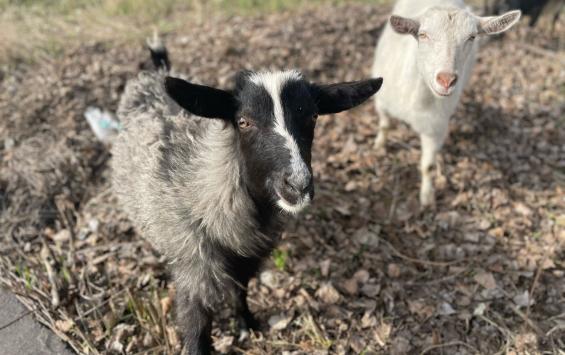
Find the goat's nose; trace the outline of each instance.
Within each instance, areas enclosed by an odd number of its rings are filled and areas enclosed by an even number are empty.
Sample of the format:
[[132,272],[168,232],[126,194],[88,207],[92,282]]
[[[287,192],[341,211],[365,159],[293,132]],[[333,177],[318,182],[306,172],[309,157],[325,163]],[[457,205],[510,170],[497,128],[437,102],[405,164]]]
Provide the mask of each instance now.
[[287,174],[284,178],[284,182],[287,188],[288,189],[297,194],[304,194],[310,188],[312,180],[312,175],[309,173],[305,174]]
[[452,87],[456,84],[458,78],[457,74],[453,73],[443,72],[441,72],[437,74],[436,81],[443,87],[447,90],[448,89]]

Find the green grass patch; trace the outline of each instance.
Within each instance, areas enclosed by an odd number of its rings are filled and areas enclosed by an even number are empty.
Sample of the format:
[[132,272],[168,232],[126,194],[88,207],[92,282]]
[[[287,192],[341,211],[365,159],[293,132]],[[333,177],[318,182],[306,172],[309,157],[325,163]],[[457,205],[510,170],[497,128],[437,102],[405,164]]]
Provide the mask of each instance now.
[[277,269],[281,271],[284,271],[286,267],[287,261],[289,256],[288,251],[279,249],[275,249],[273,252],[273,261]]

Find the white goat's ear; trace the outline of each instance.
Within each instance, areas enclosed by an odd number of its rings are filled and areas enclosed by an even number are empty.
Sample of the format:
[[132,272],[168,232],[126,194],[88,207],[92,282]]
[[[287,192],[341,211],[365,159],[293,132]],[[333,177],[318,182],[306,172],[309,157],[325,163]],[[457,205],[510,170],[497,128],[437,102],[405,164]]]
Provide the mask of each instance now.
[[417,36],[419,30],[420,24],[417,20],[401,17],[393,14],[390,18],[390,23],[394,31],[400,34],[410,34],[414,36]]
[[485,34],[489,35],[501,33],[511,28],[515,24],[517,23],[521,16],[521,10],[513,10],[499,16],[485,17],[479,17],[479,34]]

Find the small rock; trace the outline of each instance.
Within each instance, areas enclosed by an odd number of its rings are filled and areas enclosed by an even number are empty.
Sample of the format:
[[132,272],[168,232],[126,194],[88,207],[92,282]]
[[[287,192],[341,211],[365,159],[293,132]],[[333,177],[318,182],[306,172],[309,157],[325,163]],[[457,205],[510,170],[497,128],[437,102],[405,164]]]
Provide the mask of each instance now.
[[366,343],[362,337],[356,336],[352,336],[350,341],[350,345],[353,351],[358,354],[362,353],[366,346]]
[[394,278],[398,278],[400,275],[400,269],[397,264],[392,263],[387,265],[387,273],[389,277]]
[[293,316],[287,316],[283,314],[279,314],[281,315],[274,315],[269,318],[268,323],[272,330],[278,331],[283,330],[289,325],[292,320]]
[[480,235],[477,233],[465,233],[463,238],[466,242],[477,243],[478,243],[480,239]]
[[93,218],[88,221],[88,226],[91,232],[95,233],[97,232],[99,227],[99,223],[98,219]]
[[368,311],[366,312],[365,312],[361,320],[361,328],[363,329],[370,328],[374,327],[377,323],[377,321],[375,317],[371,315],[373,313]]
[[488,230],[491,226],[492,225],[490,221],[486,219],[483,219],[479,222],[478,227],[479,229],[483,231],[484,231]]
[[496,238],[502,238],[504,235],[504,229],[500,227],[497,227],[489,230],[489,235],[491,235]]
[[522,202],[517,202],[519,203],[514,204],[514,210],[524,216],[529,216],[532,214],[532,210]]
[[488,272],[482,272],[475,275],[474,280],[480,285],[487,289],[492,289],[496,288],[496,281],[492,273]]
[[364,284],[361,289],[361,293],[366,296],[371,298],[375,297],[379,294],[380,290],[380,285],[368,284]]
[[215,341],[213,344],[215,350],[223,354],[230,352],[232,348],[234,341],[234,337],[232,336],[222,336],[222,337]]
[[408,354],[412,348],[410,344],[409,340],[401,336],[400,336],[396,338],[392,341],[390,352],[393,355],[401,355]]
[[71,236],[71,234],[69,230],[67,229],[62,229],[54,235],[53,235],[52,239],[57,242],[64,242],[69,240]]
[[358,283],[358,281],[354,278],[352,278],[347,280],[343,283],[343,287],[348,294],[354,296],[352,295],[357,295],[359,290]]
[[422,300],[408,300],[407,303],[408,303],[408,307],[410,312],[417,315],[422,318],[426,319],[433,315],[436,308],[432,306],[427,304]]
[[369,280],[370,276],[369,272],[367,270],[361,269],[360,269],[353,275],[353,279],[362,284],[366,283]]
[[153,337],[150,332],[146,332],[143,339],[142,343],[144,347],[148,348],[152,346],[154,344],[154,340]]
[[482,316],[484,313],[487,307],[488,306],[484,303],[479,303],[475,308],[473,312],[473,315],[476,316]]
[[527,350],[532,350],[533,347],[537,347],[538,339],[535,333],[528,332],[530,333],[521,334],[517,334],[516,336],[515,345],[519,353],[528,353],[531,352]]
[[359,229],[355,232],[353,236],[353,240],[354,240],[360,244],[375,247],[379,246],[378,232],[379,234],[380,227],[374,227],[370,229],[366,226]]
[[334,287],[331,283],[327,283],[323,285],[316,291],[316,295],[323,303],[328,304],[333,304],[338,303],[340,299],[340,295],[339,293]]
[[68,319],[66,320],[59,320],[55,321],[55,326],[60,330],[65,333],[68,332],[72,328],[74,324],[72,320]]
[[534,302],[534,300],[530,298],[529,293],[527,290],[522,293],[518,294],[517,295],[513,297],[513,302],[519,307],[526,307],[531,306]]
[[374,336],[375,340],[380,347],[385,347],[388,341],[392,330],[392,326],[390,324],[386,323],[381,323],[376,329],[374,332]]
[[456,312],[450,304],[446,302],[442,302],[444,303],[441,303],[438,310],[438,314],[447,316],[450,315],[455,314]]
[[349,181],[345,186],[344,190],[348,192],[356,190],[357,186],[357,183],[354,181]]
[[330,269],[331,261],[330,259],[325,259],[324,261],[320,262],[320,271],[322,276],[324,277],[328,277]]
[[279,278],[277,274],[270,270],[266,270],[261,273],[259,278],[261,283],[262,284],[270,288],[270,289],[274,289],[278,287],[279,283]]

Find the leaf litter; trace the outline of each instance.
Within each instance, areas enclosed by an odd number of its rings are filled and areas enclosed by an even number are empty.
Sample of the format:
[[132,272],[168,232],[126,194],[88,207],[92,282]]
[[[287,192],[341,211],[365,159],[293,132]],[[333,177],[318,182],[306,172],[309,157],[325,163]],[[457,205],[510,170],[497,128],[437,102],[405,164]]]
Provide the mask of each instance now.
[[[281,247],[287,255],[282,269],[269,260],[261,277],[250,282],[249,304],[263,328],[240,343],[230,305],[221,308],[212,332],[218,352],[316,354],[490,353],[556,353],[565,347],[565,113],[565,88],[564,51],[554,44],[565,29],[561,20],[554,36],[522,25],[503,38],[484,44],[475,71],[451,124],[450,137],[442,153],[444,179],[439,180],[437,211],[420,210],[417,201],[419,144],[414,134],[399,122],[391,132],[387,155],[372,150],[378,120],[371,105],[319,120],[312,162],[317,181],[317,196],[311,208],[288,224]],[[148,56],[139,43],[117,47],[87,42],[76,48],[69,48],[64,58],[31,67],[21,66],[0,76],[0,158],[0,278],[38,318],[79,353],[176,353],[181,349],[171,310],[175,294],[162,261],[119,210],[110,191],[109,148],[96,140],[82,114],[91,106],[114,112],[127,79],[133,77]],[[175,69],[198,82],[226,87],[238,69],[299,67],[315,81],[353,80],[369,76],[374,46],[390,9],[384,7],[356,4],[250,17],[214,17],[166,37]],[[544,50],[531,50],[532,42]]]

